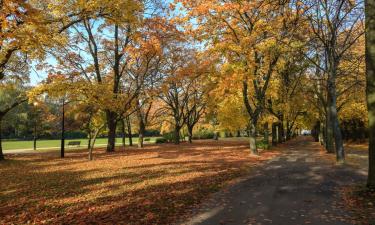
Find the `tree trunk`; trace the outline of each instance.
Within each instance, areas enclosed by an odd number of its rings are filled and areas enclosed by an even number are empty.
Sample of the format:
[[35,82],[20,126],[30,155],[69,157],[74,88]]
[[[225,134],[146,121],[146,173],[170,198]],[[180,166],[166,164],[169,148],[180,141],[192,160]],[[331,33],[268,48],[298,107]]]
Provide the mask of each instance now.
[[91,132],[91,130],[88,135],[88,148],[86,148],[90,150],[91,146],[92,137]]
[[2,121],[3,117],[1,115],[0,120],[0,160],[4,160],[4,158],[2,146]]
[[174,138],[173,136],[174,140],[174,144],[178,145],[179,143],[180,145],[180,128],[179,126],[175,126],[174,133]]
[[[329,153],[334,153],[334,142],[333,138],[334,138],[333,132],[333,128],[331,120],[331,107],[328,106],[327,108],[326,125],[325,145],[328,154]],[[327,105],[330,105],[331,103],[330,97],[328,97],[327,101]],[[330,96],[329,92],[328,95],[329,96]]]
[[126,121],[127,121],[128,134],[129,146],[133,146],[132,137],[132,131],[130,118],[128,117]]
[[281,118],[280,125],[280,129],[281,143],[285,142],[285,135],[284,122],[283,115]]
[[277,125],[276,123],[272,123],[272,145],[275,146],[277,145]]
[[143,148],[144,146],[144,140],[145,126],[142,120],[140,120],[139,129],[138,145],[138,148]]
[[338,163],[344,163],[345,161],[345,154],[343,144],[342,135],[338,119],[337,109],[336,90],[336,86],[335,81],[337,68],[336,63],[332,62],[330,67],[331,67],[329,74],[330,74],[328,80],[328,92],[330,93],[331,99],[330,103],[328,106],[330,109],[331,117],[330,115],[335,142],[336,158]]
[[106,152],[113,152],[115,151],[116,133],[116,124],[117,126],[116,117],[116,113],[109,111],[106,112],[108,131],[108,140]]
[[268,126],[268,122],[264,123],[264,143],[267,147],[266,148],[270,147],[269,146],[269,135]]
[[259,155],[259,153],[257,149],[256,140],[256,122],[252,121],[250,123],[250,133],[249,131],[250,137],[249,135],[250,147],[251,153],[254,155]]
[[365,0],[366,28],[366,72],[367,84],[366,88],[367,96],[368,115],[369,121],[369,162],[368,175],[367,186],[372,189],[375,189],[375,0]]
[[97,129],[94,134],[93,139],[92,145],[90,146],[89,151],[89,159],[90,161],[93,160],[93,151],[97,137],[99,133],[102,128],[103,127],[101,127]]
[[122,137],[122,148],[125,149],[126,143],[126,129],[124,119],[121,119],[121,130],[122,128],[121,132],[122,134],[121,133]]
[[286,139],[288,142],[291,138],[291,134],[290,123],[289,119],[287,119],[286,124],[286,129],[287,127],[286,134]]
[[35,124],[34,128],[34,132],[33,145],[33,150],[35,151],[37,148],[36,143],[37,145],[37,127]]
[[217,141],[218,141],[219,137],[219,132],[215,132],[214,134],[214,138],[213,139]]
[[188,142],[191,143],[192,143],[193,133],[193,127],[192,126],[188,126]]
[[320,122],[320,127],[318,137],[319,135],[319,141],[322,146],[324,143],[324,130],[325,128],[322,122],[320,120],[319,124]]
[[283,126],[281,122],[279,122],[277,126],[278,130],[277,131],[277,137],[278,143],[282,143],[283,141]]

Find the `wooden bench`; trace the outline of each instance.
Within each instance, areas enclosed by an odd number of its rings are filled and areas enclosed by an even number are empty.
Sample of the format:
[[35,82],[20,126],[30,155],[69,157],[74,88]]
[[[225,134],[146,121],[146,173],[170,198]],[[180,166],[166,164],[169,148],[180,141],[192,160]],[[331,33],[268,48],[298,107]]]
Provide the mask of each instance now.
[[81,143],[81,141],[69,141],[67,145],[70,146],[78,146],[79,147]]

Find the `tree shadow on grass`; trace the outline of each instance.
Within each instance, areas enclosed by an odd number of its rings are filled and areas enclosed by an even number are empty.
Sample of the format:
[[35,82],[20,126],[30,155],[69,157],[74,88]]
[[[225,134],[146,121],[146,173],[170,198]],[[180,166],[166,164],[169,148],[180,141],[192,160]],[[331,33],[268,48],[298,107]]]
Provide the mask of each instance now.
[[[57,224],[96,223],[137,224],[167,224],[176,220],[183,212],[199,203],[211,193],[216,191],[227,182],[247,173],[249,167],[264,159],[249,157],[249,150],[240,143],[200,142],[195,144],[148,146],[141,150],[135,148],[108,154],[101,150],[97,150],[95,154],[95,160],[90,162],[86,158],[86,152],[80,151],[69,153],[65,159],[56,159],[55,156],[37,155],[18,156],[10,159],[0,165],[0,224],[8,223],[23,224],[29,222],[38,224],[42,223]],[[271,153],[266,157],[272,157]]]

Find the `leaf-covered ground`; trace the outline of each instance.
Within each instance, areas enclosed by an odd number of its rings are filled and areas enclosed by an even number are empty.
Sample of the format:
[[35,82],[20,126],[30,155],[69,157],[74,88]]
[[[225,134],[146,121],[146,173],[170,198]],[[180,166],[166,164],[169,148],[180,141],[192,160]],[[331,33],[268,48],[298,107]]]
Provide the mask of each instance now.
[[[356,220],[356,224],[362,224],[366,225],[369,224],[375,224],[375,190],[369,190],[365,187],[365,183],[342,187],[339,191],[343,200],[342,206],[343,205],[345,209],[351,211]],[[368,164],[368,145],[367,141],[362,143],[348,143],[344,146],[346,153],[346,166],[353,168],[359,173],[367,176]],[[326,155],[333,161],[335,160],[335,154]]]
[[271,151],[263,152],[261,157],[250,157],[247,142],[200,141],[193,144],[183,144],[179,146],[168,144],[147,146],[142,151],[135,148],[123,150],[118,150],[114,153],[109,154],[100,149],[95,152],[94,161],[88,161],[86,151],[70,152],[65,159],[59,159],[56,155],[46,154],[17,155],[11,156],[4,162],[0,162],[0,224],[76,224],[80,223],[153,224],[168,224],[178,220],[203,200],[211,193],[215,192],[224,185],[247,173],[251,167],[278,154]]

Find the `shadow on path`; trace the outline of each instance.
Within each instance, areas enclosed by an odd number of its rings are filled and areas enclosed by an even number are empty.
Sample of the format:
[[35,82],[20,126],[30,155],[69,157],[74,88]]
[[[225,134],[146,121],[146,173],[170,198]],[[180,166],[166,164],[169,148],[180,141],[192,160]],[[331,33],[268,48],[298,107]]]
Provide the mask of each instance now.
[[191,220],[183,223],[187,225],[196,224],[276,224],[280,225],[305,224],[314,224],[318,225],[331,224],[351,224],[355,222],[349,213],[340,206],[340,198],[337,191],[341,186],[356,183],[364,182],[365,176],[351,167],[334,165],[331,161],[327,160],[318,143],[314,143],[309,137],[300,137],[282,146],[283,154],[252,172],[251,176],[243,181],[216,194],[196,211]]

